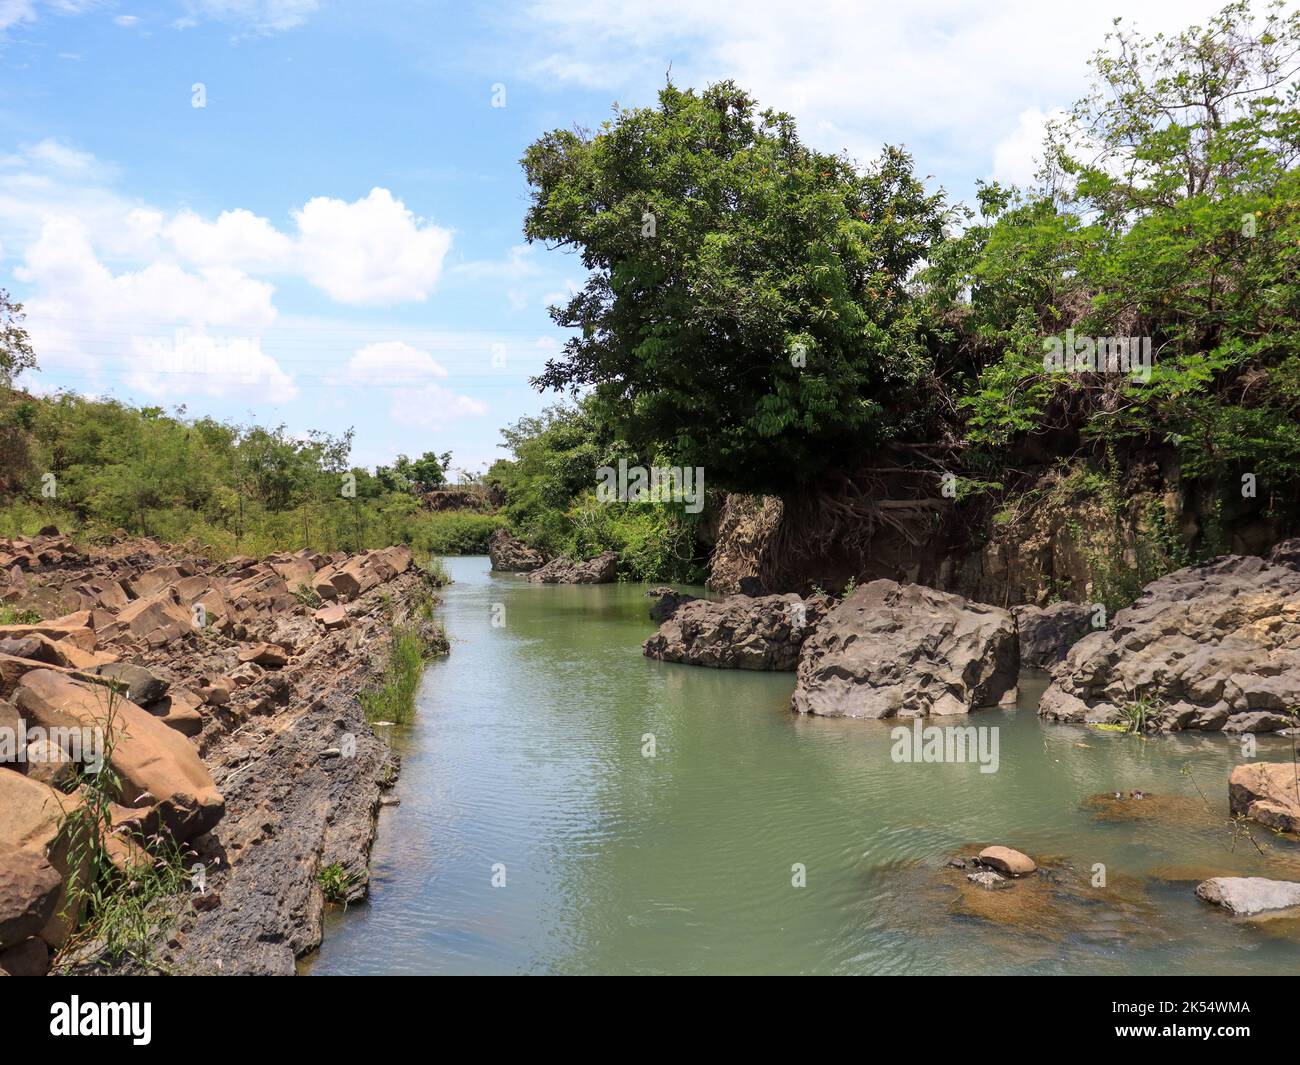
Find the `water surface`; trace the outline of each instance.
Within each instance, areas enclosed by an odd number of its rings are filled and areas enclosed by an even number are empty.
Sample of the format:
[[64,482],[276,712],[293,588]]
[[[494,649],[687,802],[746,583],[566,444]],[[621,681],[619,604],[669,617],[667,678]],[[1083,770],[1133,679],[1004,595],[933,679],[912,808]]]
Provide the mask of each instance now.
[[[1294,973],[1300,970],[1300,928],[1294,920],[1234,920],[1195,899],[1191,890],[1201,876],[1237,874],[1300,879],[1300,846],[1257,830],[1265,856],[1227,820],[1226,776],[1242,759],[1238,740],[1212,733],[1138,738],[1041,723],[1032,710],[1042,683],[1027,682],[1018,708],[979,712],[956,723],[999,727],[1000,768],[988,775],[973,765],[895,763],[889,723],[802,718],[787,711],[794,675],[720,671],[654,662],[641,657],[640,644],[653,630],[642,585],[544,586],[490,572],[487,558],[452,558],[443,614],[454,651],[427,671],[415,724],[392,738],[404,761],[397,806],[382,812],[370,903],[333,914],[313,973]],[[972,889],[944,861],[995,841],[1018,847],[1052,869],[1054,875],[994,896]],[[1093,795],[1139,788],[1156,800],[1090,805]],[[1290,759],[1291,741],[1261,736],[1257,758]],[[793,887],[796,863],[805,869],[806,887]]]

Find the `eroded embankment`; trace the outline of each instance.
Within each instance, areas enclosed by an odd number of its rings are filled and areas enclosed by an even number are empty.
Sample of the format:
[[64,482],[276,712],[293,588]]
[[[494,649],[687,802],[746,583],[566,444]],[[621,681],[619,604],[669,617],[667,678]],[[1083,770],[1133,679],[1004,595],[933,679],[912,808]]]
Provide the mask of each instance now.
[[[110,761],[123,782],[109,849],[120,853],[122,841],[168,827],[190,850],[191,892],[154,910],[175,918],[115,967],[190,973],[292,974],[298,958],[320,945],[325,903],[319,874],[326,869],[351,900],[366,895],[368,863],[382,791],[396,780],[397,760],[368,725],[357,695],[380,682],[394,628],[409,625],[431,654],[447,646],[428,616],[435,585],[404,547],[353,555],[309,552],[215,563],[145,539],[82,551],[55,535],[0,545],[5,601],[55,620],[0,626],[0,707],[26,729],[64,719],[72,705],[101,703],[110,677],[122,687],[113,698],[116,736]],[[68,884],[79,874],[59,846],[59,811],[78,801],[75,781],[43,763],[14,760],[0,768],[0,789],[22,794],[24,815],[11,803],[0,817],[0,862],[18,849],[44,857]],[[9,927],[0,943],[0,964],[15,949],[30,971],[53,953],[56,966],[84,971],[104,966],[102,944],[72,936],[66,890],[57,901],[3,881],[0,904],[28,911],[28,921]]]

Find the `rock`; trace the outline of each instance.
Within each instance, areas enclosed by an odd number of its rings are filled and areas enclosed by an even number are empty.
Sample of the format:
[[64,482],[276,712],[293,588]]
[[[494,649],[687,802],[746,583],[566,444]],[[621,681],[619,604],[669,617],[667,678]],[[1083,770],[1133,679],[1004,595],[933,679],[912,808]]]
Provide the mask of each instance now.
[[162,699],[168,691],[169,683],[143,667],[132,663],[119,662],[95,667],[95,674],[114,682],[126,689],[122,692],[128,700],[142,706]]
[[314,612],[313,618],[327,629],[336,629],[346,626],[348,620],[346,610],[343,605],[336,604],[331,606],[321,608]]
[[649,658],[716,668],[734,668],[756,670],[794,670],[798,664],[800,648],[824,612],[825,601],[821,599],[806,601],[793,593],[756,598],[736,594],[721,601],[694,600],[683,604],[643,645],[644,654]]
[[[1053,672],[1053,679],[1038,708],[1041,716],[1064,722],[1113,722],[1122,719],[1125,705],[1142,699],[1152,711],[1148,724],[1155,729],[1204,728],[1240,731],[1275,731],[1298,723],[1287,711],[1300,704],[1300,570],[1254,557],[1228,556],[1170,573],[1147,586],[1136,603],[1114,615],[1111,629],[1083,637]],[[1179,710],[1171,715],[1163,712],[1172,706]]]
[[[193,746],[182,736],[132,702],[120,698],[112,704],[114,731],[111,762],[121,781],[121,803],[133,807],[155,805],[160,822],[181,842],[213,828],[224,813],[224,802]],[[104,729],[111,705],[103,690],[48,670],[38,670],[24,676],[15,694],[14,703],[29,723],[46,728]]]
[[1198,884],[1195,890],[1197,897],[1221,907],[1233,915],[1248,916],[1264,912],[1300,906],[1300,883],[1272,880],[1260,877],[1216,877]]
[[25,753],[28,776],[52,787],[61,789],[73,780],[76,770],[76,763],[60,744],[49,738],[39,738],[27,744]]
[[158,718],[166,725],[186,737],[193,737],[202,732],[205,721],[200,709],[204,701],[197,695],[184,689],[173,689],[167,696],[144,707],[146,711]]
[[1018,877],[1029,875],[1036,871],[1037,865],[1031,858],[1019,851],[1003,846],[990,846],[980,852],[979,859],[981,864],[989,866],[1007,876]]
[[187,574],[183,573],[179,567],[169,565],[151,569],[137,575],[128,582],[127,591],[134,598],[149,598],[182,580]]
[[48,974],[50,959],[50,949],[43,939],[33,936],[20,944],[0,953],[0,975],[7,975],[15,977],[41,977]]
[[54,917],[62,888],[62,878],[39,849],[24,850],[0,844],[0,950],[9,949],[40,933]]
[[578,562],[562,557],[554,559],[528,575],[528,580],[539,583],[562,584],[588,584],[611,583],[617,581],[618,557],[615,552],[605,552],[585,561]]
[[656,599],[649,612],[650,619],[661,624],[670,618],[681,605],[688,602],[697,601],[698,597],[679,592],[669,587],[662,587],[650,590],[645,593],[648,598]]
[[1292,762],[1276,763],[1259,762],[1235,767],[1229,779],[1229,811],[1235,816],[1245,816],[1278,831],[1300,833],[1300,773]]
[[39,934],[49,945],[57,949],[65,942],[80,913],[68,913],[66,883],[70,873],[67,837],[62,833],[67,817],[81,805],[77,798],[59,793],[44,783],[8,770],[0,771],[0,849],[30,851],[45,858],[63,879],[53,913]]
[[289,658],[282,648],[269,644],[263,643],[241,650],[238,655],[238,660],[242,663],[252,663],[269,668],[280,668],[287,664]]
[[1093,630],[1092,624],[1093,612],[1091,608],[1077,603],[1061,601],[1044,608],[1028,605],[1011,608],[1016,623],[1020,647],[1021,668],[1048,669],[1064,659],[1070,647],[1082,637]]
[[859,587],[829,613],[803,643],[792,706],[795,711],[829,716],[877,718],[958,714],[1015,700],[1019,663],[1014,620],[1009,612],[918,585],[901,585],[883,578]]
[[191,612],[180,604],[174,590],[167,587],[148,597],[138,599],[117,614],[117,623],[131,633],[134,637],[150,647],[159,647],[178,639],[194,628]]
[[543,566],[544,560],[541,553],[530,548],[521,540],[502,528],[494,531],[489,538],[488,552],[491,560],[491,569],[503,572],[528,572]]
[[1006,884],[1005,878],[997,872],[990,870],[982,870],[980,871],[966,874],[967,880],[987,889],[995,889]]

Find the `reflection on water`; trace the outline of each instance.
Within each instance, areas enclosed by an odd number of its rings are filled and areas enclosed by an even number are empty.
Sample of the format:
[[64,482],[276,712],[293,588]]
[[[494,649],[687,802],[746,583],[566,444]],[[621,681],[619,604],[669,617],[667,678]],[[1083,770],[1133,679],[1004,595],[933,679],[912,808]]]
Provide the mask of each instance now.
[[[786,709],[794,677],[688,667],[645,660],[638,645],[652,630],[642,586],[553,587],[490,573],[486,558],[449,559],[453,578],[443,610],[454,652],[428,670],[416,723],[393,740],[405,760],[396,807],[382,812],[371,902],[333,916],[313,973],[1293,973],[1300,969],[1300,934],[1295,919],[1236,921],[1194,899],[1191,888],[1205,875],[1248,874],[1300,879],[1300,846],[1258,831],[1263,856],[1228,820],[1225,782],[1241,748],[1225,735],[1189,734],[1145,739],[1042,723],[1032,711],[1042,682],[1024,683],[1020,708],[983,711],[960,722],[1000,727],[1000,770],[985,775],[976,764],[899,764],[890,759],[892,723],[802,718]],[[1044,873],[1006,893],[975,888],[945,862],[996,841],[1037,858]],[[1261,736],[1257,758],[1290,758],[1289,741]],[[1151,793],[1147,800],[1112,799],[1135,788]],[[806,869],[806,887],[791,886],[796,863]],[[504,604],[504,626],[494,628],[492,604]],[[654,736],[655,757],[643,757],[646,736]]]

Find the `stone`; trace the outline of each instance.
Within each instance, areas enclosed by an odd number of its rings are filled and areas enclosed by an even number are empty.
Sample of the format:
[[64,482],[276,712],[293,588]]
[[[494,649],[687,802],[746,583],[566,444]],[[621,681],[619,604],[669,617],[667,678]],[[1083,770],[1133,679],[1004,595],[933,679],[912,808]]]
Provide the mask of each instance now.
[[1018,633],[1022,668],[1047,670],[1064,659],[1070,647],[1081,638],[1093,630],[1092,621],[1094,613],[1091,607],[1062,600],[1045,608],[1031,605],[1017,606],[1012,609]]
[[1300,569],[1251,556],[1227,556],[1175,571],[1147,585],[1133,605],[1114,614],[1110,630],[1089,634],[1073,646],[1054,673],[1037,711],[1045,718],[1068,723],[1115,722],[1124,718],[1124,707],[1140,699],[1151,710],[1147,726],[1153,730],[1204,729],[1244,732],[1275,732],[1300,723],[1290,711],[1300,704]]
[[66,883],[70,873],[67,838],[61,832],[66,820],[80,805],[80,800],[73,796],[62,794],[43,783],[12,771],[0,770],[0,848],[31,851],[45,858],[61,876],[62,883],[52,916],[40,931],[41,938],[56,949],[63,945],[80,914],[68,912]]
[[182,688],[177,688],[161,699],[144,707],[146,711],[158,718],[166,725],[184,736],[192,738],[202,732],[205,722],[201,709],[203,701],[198,695]]
[[657,601],[651,606],[649,613],[650,618],[657,623],[661,624],[670,618],[682,604],[689,602],[697,601],[698,597],[677,591],[669,587],[661,587],[650,590],[645,593],[648,598],[652,598]]
[[56,788],[61,789],[75,778],[76,762],[60,744],[49,738],[39,738],[28,743],[25,750],[27,774],[30,778],[37,780]]
[[757,598],[735,595],[720,601],[696,600],[681,605],[643,645],[644,655],[658,660],[710,667],[758,670],[794,670],[798,664],[800,648],[825,611],[825,600],[818,598],[807,602],[791,593]]
[[117,623],[126,629],[136,638],[150,647],[159,647],[180,638],[193,629],[193,619],[190,611],[180,604],[173,589],[165,588],[151,596],[136,600],[117,615]]
[[989,866],[1006,876],[1019,877],[1031,874],[1037,870],[1037,864],[1026,855],[1014,849],[1003,846],[990,846],[981,851],[978,856],[981,864]]
[[537,583],[564,584],[595,584],[616,582],[618,574],[618,554],[608,551],[582,562],[577,562],[564,557],[556,558],[528,574],[528,580]]
[[1231,815],[1248,817],[1272,829],[1285,832],[1300,833],[1300,773],[1292,762],[1258,762],[1235,767],[1229,779],[1229,804]]
[[990,890],[1005,886],[1006,882],[1005,878],[997,872],[990,870],[983,870],[966,874],[966,879],[971,882]]
[[320,608],[314,612],[313,618],[328,630],[344,627],[348,621],[346,609],[343,605],[338,604]]
[[265,643],[261,643],[241,650],[238,655],[238,660],[242,663],[252,663],[269,668],[280,668],[287,664],[288,657],[284,650],[277,646]]
[[0,974],[15,977],[41,977],[48,974],[50,961],[50,949],[43,939],[33,936],[20,944],[0,952]]
[[840,717],[877,718],[963,714],[976,709],[1009,703],[1016,699],[1019,661],[1015,624],[1010,612],[919,585],[902,585],[884,578],[861,586],[828,613],[802,645],[792,706],[796,712]]
[[1194,891],[1198,898],[1216,905],[1237,916],[1249,916],[1260,913],[1300,906],[1300,883],[1273,880],[1260,877],[1217,877],[1199,883]]
[[529,547],[521,540],[502,528],[493,531],[489,539],[488,550],[492,570],[504,572],[529,572],[537,569],[543,565],[545,561],[541,553]]
[[63,884],[62,877],[39,849],[22,849],[0,844],[0,950],[9,949],[40,933],[55,915]]
[[123,687],[123,693],[128,700],[139,705],[156,702],[166,696],[170,683],[143,667],[132,663],[119,662],[95,667],[95,674]]
[[[181,842],[214,827],[224,814],[224,802],[204,764],[191,744],[181,735],[132,702],[120,698],[111,704],[114,729],[111,762],[121,781],[121,803],[130,807],[155,806],[160,822]],[[46,669],[24,675],[13,700],[28,722],[46,728],[104,728],[111,708],[103,690]]]

